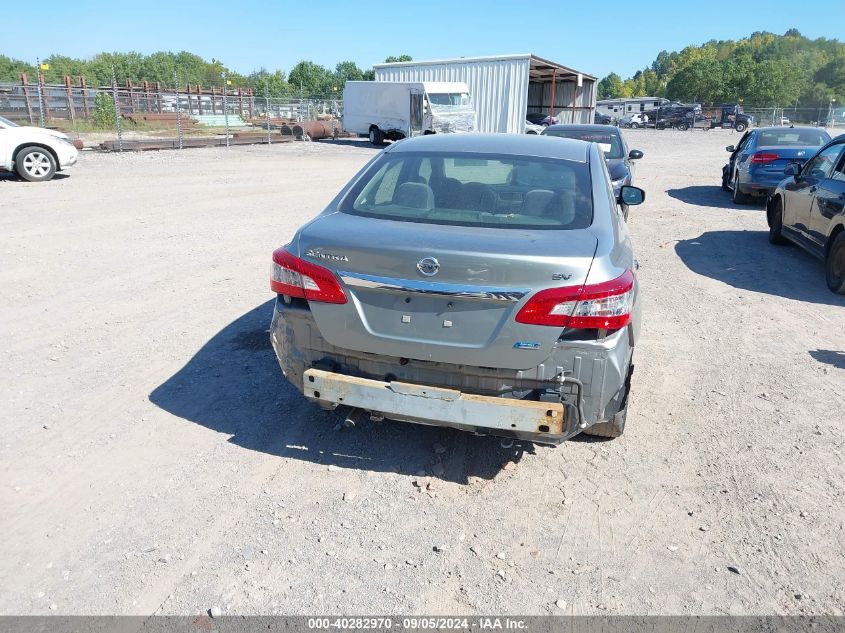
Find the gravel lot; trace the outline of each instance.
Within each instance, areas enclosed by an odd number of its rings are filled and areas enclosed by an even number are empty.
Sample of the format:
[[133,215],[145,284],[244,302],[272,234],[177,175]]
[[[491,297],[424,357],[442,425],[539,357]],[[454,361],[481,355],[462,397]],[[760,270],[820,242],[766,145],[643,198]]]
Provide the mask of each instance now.
[[845,612],[845,465],[845,299],[825,289],[822,264],[795,248],[769,246],[762,206],[736,207],[718,187],[725,146],[738,140],[732,131],[626,131],[631,146],[646,152],[636,178],[649,197],[630,219],[645,297],[645,316],[626,436],[612,441],[577,439],[556,448],[525,445],[506,451],[495,440],[439,429],[370,421],[351,431],[334,431],[338,418],[310,406],[282,379],[266,334],[272,308],[269,254],[320,208],[376,151],[359,142],[310,143],[122,155],[85,153],[67,176],[41,185],[0,177],[0,264],[3,437],[0,446],[0,614],[195,614],[218,606],[223,613],[793,614]]

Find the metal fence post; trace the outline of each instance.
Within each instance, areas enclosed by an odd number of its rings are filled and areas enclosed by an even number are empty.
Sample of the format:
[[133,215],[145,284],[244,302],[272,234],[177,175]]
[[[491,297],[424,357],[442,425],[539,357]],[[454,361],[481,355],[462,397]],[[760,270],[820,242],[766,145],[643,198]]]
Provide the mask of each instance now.
[[36,67],[37,65],[37,92],[39,112],[40,127],[45,127],[45,123],[43,103],[42,83],[41,66],[40,58],[37,58]]
[[228,118],[227,97],[227,76],[225,72],[223,74],[223,101],[222,99],[223,106],[225,127],[226,141],[226,146],[228,149],[230,145],[229,136],[229,122]]
[[178,148],[183,150],[182,124],[181,119],[181,107],[179,95],[179,83],[177,74],[174,70],[175,101],[177,134],[178,142]]
[[270,112],[269,97],[268,86],[265,80],[265,109],[267,129],[267,141],[268,145],[271,144],[271,133]]
[[118,93],[115,70],[114,66],[112,64],[112,91],[114,104],[114,108],[116,120],[116,125],[118,137],[118,151],[123,152],[122,135],[122,130],[120,109],[118,101]]

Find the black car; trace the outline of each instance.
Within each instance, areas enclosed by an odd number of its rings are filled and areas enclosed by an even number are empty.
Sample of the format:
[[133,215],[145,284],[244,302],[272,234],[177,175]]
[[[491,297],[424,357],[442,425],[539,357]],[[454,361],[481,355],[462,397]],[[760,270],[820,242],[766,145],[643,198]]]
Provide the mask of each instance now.
[[[580,140],[599,144],[603,150],[615,193],[618,199],[621,186],[632,184],[634,168],[634,161],[643,157],[643,153],[638,150],[628,150],[627,144],[618,127],[608,125],[571,124],[549,125],[541,134],[549,136],[555,136]],[[628,209],[623,203],[622,207],[625,218],[627,219]]]
[[845,295],[845,135],[841,135],[826,144],[802,166],[794,163],[788,164],[784,171],[784,178],[771,195],[767,204],[767,215],[770,242],[774,244],[794,243],[825,261],[826,283],[831,291]]
[[526,120],[531,123],[535,125],[541,125],[543,121],[548,115],[544,112],[530,112],[526,114]]
[[613,125],[616,121],[615,117],[602,113],[596,112],[594,116],[594,123],[600,125]]

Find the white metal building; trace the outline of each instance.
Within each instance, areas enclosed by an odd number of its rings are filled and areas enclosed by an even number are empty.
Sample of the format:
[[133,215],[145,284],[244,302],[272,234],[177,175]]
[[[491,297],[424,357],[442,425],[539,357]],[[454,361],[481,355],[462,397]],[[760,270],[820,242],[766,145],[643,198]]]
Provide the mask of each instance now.
[[484,132],[523,133],[527,112],[549,114],[551,109],[559,123],[592,123],[595,109],[597,81],[595,77],[527,53],[510,55],[376,64],[374,68],[376,81],[440,81],[463,82],[468,85],[476,109],[478,130]]

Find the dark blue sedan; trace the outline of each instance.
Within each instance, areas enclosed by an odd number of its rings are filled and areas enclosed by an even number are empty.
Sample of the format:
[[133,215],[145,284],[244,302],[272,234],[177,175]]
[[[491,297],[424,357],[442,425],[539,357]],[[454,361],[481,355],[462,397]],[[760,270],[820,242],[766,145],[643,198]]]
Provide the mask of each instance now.
[[824,129],[808,127],[765,127],[747,131],[736,146],[731,145],[726,148],[731,154],[728,164],[723,167],[722,188],[726,191],[732,191],[734,203],[741,204],[751,202],[754,197],[764,197],[771,193],[784,178],[784,169],[791,163],[802,165],[818,151],[816,150],[832,139]]

